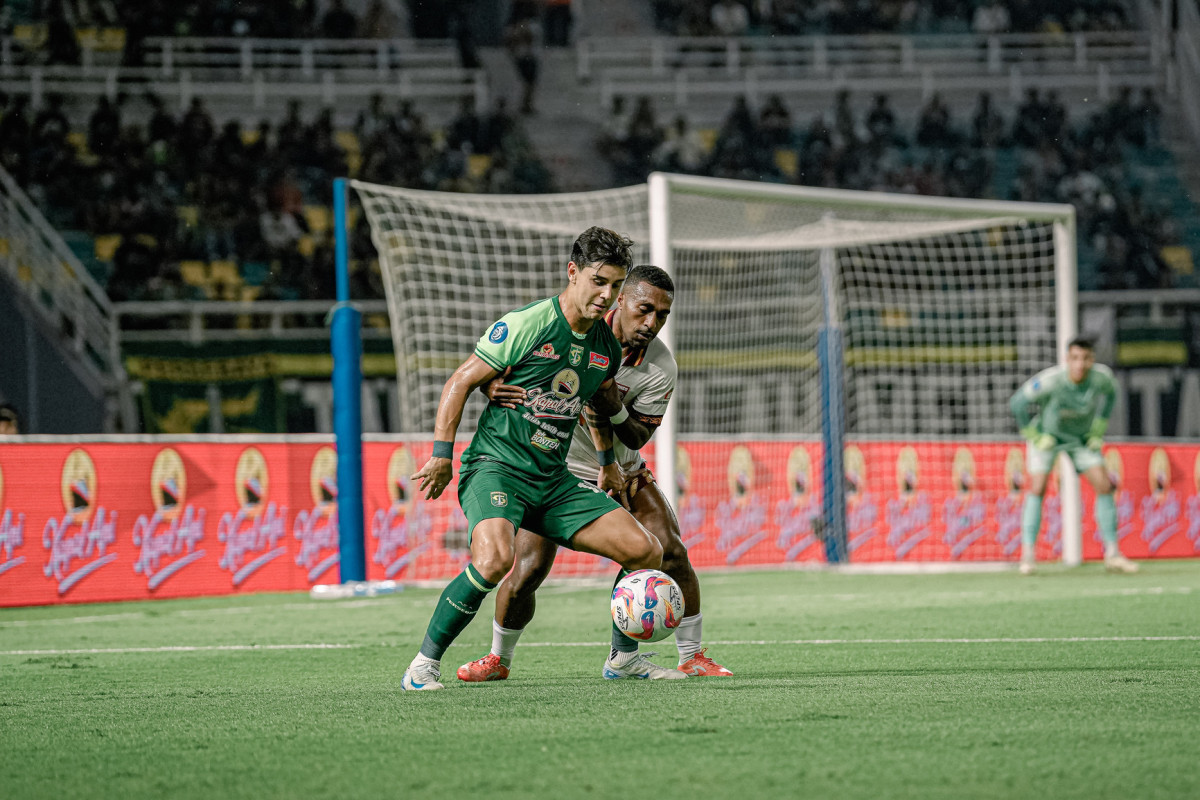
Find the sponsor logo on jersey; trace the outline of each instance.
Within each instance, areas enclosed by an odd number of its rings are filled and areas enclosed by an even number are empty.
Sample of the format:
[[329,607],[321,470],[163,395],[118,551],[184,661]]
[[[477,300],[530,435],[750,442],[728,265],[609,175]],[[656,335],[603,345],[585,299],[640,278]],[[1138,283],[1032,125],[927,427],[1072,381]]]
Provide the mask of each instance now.
[[670,389],[664,394],[663,398],[663,402],[666,402],[670,400],[673,394],[674,389]]
[[490,342],[494,344],[500,344],[505,340],[508,334],[508,326],[503,322],[497,322],[493,327],[488,337]]
[[552,360],[558,360],[561,356],[555,353],[553,345],[550,343],[546,343],[539,349],[534,351],[533,354],[535,356]]
[[571,399],[578,393],[580,386],[580,380],[578,375],[573,369],[564,369],[557,373],[553,379],[551,390],[559,399]]
[[579,366],[582,360],[583,350],[582,345],[572,344],[569,350],[569,361],[572,366]]
[[593,367],[603,369],[608,368],[610,361],[609,357],[592,352],[589,355],[589,368]]
[[556,450],[560,444],[559,440],[550,436],[540,430],[535,433],[531,439],[531,444],[536,447],[544,451],[549,452]]
[[508,506],[508,497],[506,492],[491,492],[490,496],[491,504],[495,507],[502,508]]

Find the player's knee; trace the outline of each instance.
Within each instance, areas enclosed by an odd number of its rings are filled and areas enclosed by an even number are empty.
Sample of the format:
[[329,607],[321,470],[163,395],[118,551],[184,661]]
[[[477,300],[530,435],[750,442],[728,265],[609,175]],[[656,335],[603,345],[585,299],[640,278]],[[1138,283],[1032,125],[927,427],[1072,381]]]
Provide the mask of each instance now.
[[540,586],[549,572],[553,562],[548,565],[526,559],[518,559],[513,566],[512,573],[506,582],[510,587],[510,592],[514,598],[523,598],[533,595]]
[[687,570],[689,563],[687,551],[679,539],[674,538],[662,544],[662,564],[661,569],[671,575]]
[[511,545],[507,546],[503,543],[497,543],[486,547],[482,547],[472,553],[472,562],[475,568],[485,580],[491,583],[499,583],[513,566],[514,555]]
[[660,569],[663,561],[663,549],[661,543],[651,535],[644,535],[642,539],[630,554],[630,563],[626,568],[635,569]]

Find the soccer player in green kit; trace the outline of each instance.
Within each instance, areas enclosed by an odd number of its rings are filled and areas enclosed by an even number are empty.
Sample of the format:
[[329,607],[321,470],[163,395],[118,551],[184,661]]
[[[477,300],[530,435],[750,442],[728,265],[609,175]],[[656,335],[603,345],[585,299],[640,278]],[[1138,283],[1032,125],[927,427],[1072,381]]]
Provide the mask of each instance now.
[[[1135,573],[1139,568],[1120,553],[1117,538],[1117,515],[1113,495],[1114,489],[1105,469],[1102,453],[1103,439],[1116,396],[1116,380],[1110,368],[1095,363],[1093,342],[1086,337],[1077,337],[1068,344],[1067,364],[1046,369],[1027,381],[1012,397],[1010,407],[1027,442],[1027,469],[1032,480],[1023,505],[1021,532],[1022,538],[1021,574],[1028,575],[1035,571],[1034,549],[1041,522],[1043,499],[1049,474],[1059,452],[1066,452],[1077,471],[1088,479],[1096,492],[1095,515],[1105,548],[1104,561],[1108,571]],[[1040,409],[1034,414],[1033,405]]]
[[[483,600],[513,567],[515,533],[521,527],[575,550],[606,556],[630,571],[661,566],[663,546],[610,495],[625,486],[613,451],[612,428],[606,419],[622,410],[614,379],[621,362],[622,348],[603,317],[618,295],[632,261],[631,242],[613,231],[593,226],[576,239],[567,268],[568,285],[561,293],[507,314],[480,337],[473,354],[453,374],[443,389],[436,417],[433,455],[413,477],[428,500],[438,498],[452,479],[453,442],[469,394],[511,367],[507,381],[526,390],[526,400],[514,409],[493,402],[485,408],[471,443],[463,454],[458,493],[470,536],[471,561],[439,597],[420,650],[402,677],[403,690],[441,690],[440,661],[446,649],[473,618]],[[598,486],[579,480],[566,468],[566,458],[576,424],[586,402],[603,421],[591,431],[601,469]]]

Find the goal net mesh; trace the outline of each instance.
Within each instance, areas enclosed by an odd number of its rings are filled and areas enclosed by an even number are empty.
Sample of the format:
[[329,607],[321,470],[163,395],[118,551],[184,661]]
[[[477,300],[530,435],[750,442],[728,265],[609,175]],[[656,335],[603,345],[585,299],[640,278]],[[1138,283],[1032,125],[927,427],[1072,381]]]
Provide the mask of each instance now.
[[[1003,499],[1021,485],[1008,399],[1025,378],[1055,362],[1055,266],[1053,226],[1004,216],[957,213],[874,203],[831,202],[804,192],[731,190],[672,185],[669,195],[670,270],[677,286],[670,330],[680,371],[673,403],[679,441],[676,463],[679,520],[697,567],[819,561],[822,402],[817,341],[822,325],[838,324],[844,336],[844,405],[849,536],[853,560],[1010,558],[1015,543]],[[491,323],[509,310],[562,291],[571,244],[590,225],[610,227],[635,239],[635,264],[649,260],[648,192],[645,186],[581,194],[504,197],[432,193],[355,182],[383,267],[397,361],[400,431],[429,436],[443,384]],[[572,555],[557,574],[591,574],[612,567],[597,560]],[[472,432],[484,399],[478,395],[468,405],[460,432]],[[822,262],[833,279],[829,300],[822,299]],[[1053,548],[1053,504],[1047,508],[1051,529],[1042,546]]]

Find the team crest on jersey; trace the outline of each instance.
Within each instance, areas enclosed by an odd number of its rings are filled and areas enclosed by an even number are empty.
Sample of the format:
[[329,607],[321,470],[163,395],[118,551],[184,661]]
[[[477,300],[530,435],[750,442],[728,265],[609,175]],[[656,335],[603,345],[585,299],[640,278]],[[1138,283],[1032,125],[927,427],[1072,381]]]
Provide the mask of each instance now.
[[495,344],[500,344],[506,339],[508,332],[508,326],[503,322],[497,322],[493,327],[489,335],[489,341]]
[[593,367],[603,369],[607,369],[609,365],[610,361],[609,357],[592,352],[589,355],[589,368]]
[[580,385],[580,381],[577,373],[573,370],[568,368],[562,370],[555,375],[552,385],[552,391],[559,399],[571,399],[578,393]]
[[582,360],[583,350],[582,345],[572,344],[569,351],[569,361],[572,366],[579,366]]
[[540,349],[534,351],[533,355],[551,360],[556,360],[560,359],[560,355],[555,353],[553,344],[549,343],[545,343]]
[[508,506],[508,498],[506,492],[491,492],[490,499],[493,506],[501,508]]

